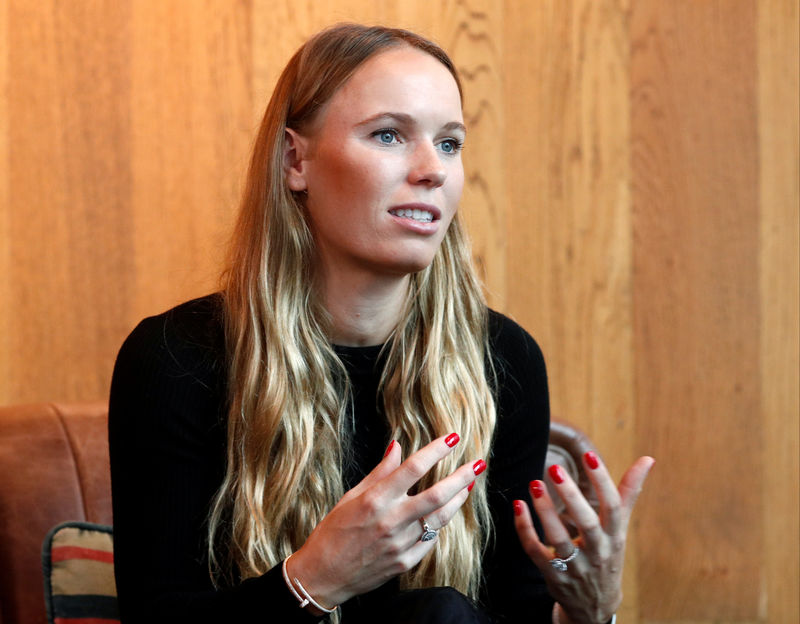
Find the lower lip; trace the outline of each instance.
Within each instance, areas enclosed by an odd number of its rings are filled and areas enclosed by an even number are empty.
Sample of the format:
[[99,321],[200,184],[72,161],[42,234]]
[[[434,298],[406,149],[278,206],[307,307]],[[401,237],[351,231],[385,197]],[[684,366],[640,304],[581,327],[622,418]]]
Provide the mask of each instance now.
[[411,218],[402,217],[389,213],[389,216],[399,225],[405,229],[412,232],[424,235],[428,235],[436,233],[439,228],[439,220],[435,220],[430,222],[425,222],[417,221]]

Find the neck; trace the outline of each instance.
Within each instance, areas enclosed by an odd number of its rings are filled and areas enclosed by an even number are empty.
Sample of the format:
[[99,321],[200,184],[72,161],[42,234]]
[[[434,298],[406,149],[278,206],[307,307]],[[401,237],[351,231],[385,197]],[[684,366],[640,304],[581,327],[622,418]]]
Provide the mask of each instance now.
[[325,306],[332,319],[330,338],[332,343],[342,346],[370,346],[383,344],[397,325],[401,316],[409,283],[409,275],[391,276],[377,276],[373,274],[357,274],[326,271],[322,278],[323,295]]

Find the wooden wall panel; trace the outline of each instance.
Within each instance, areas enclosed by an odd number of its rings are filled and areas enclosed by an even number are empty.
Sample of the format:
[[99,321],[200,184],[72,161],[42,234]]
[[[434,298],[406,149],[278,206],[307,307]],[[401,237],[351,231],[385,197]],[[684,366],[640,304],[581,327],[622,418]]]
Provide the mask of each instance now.
[[311,34],[337,21],[383,22],[419,31],[444,45],[462,72],[469,135],[464,158],[468,178],[461,210],[472,231],[474,250],[492,305],[512,315],[539,340],[548,361],[554,414],[571,419],[593,437],[617,477],[637,454],[652,453],[659,460],[636,512],[627,557],[622,622],[797,622],[800,519],[798,515],[800,280],[798,89],[798,9],[796,0],[504,0],[376,0],[280,0],[155,0],[79,2],[7,0],[0,10],[0,403],[106,397],[114,354],[138,319],[214,288],[255,132],[278,74],[294,50]]
[[800,93],[798,86],[800,17],[796,0],[781,0],[758,5],[758,75],[760,195],[761,222],[760,233],[760,349],[761,415],[763,419],[763,485],[759,490],[762,502],[764,551],[762,557],[766,577],[762,583],[763,602],[769,622],[800,622],[800,455],[800,393],[797,388],[800,377],[800,178]]
[[8,5],[4,3],[0,7],[0,402],[10,395],[11,358],[6,354],[10,354],[10,322],[12,311],[10,300],[11,267],[10,262],[10,220],[9,161],[10,151],[9,128],[9,100],[10,78],[8,70],[9,51],[8,46]]
[[[655,620],[758,619],[761,587],[752,580],[762,551],[760,498],[747,493],[759,492],[762,476],[759,407],[758,211],[758,179],[755,22],[755,3],[741,0],[733,11],[729,2],[636,2],[632,19],[633,162],[635,337],[638,443],[661,460],[640,511],[639,549],[648,553],[641,557],[642,615]],[[662,584],[669,577],[669,592]]]
[[8,6],[8,71],[13,81],[7,92],[9,139],[13,153],[9,161],[8,237],[10,246],[11,282],[6,303],[12,307],[7,326],[9,355],[13,358],[8,380],[10,395],[17,401],[30,401],[42,398],[71,399],[102,395],[120,335],[113,330],[126,312],[134,258],[126,232],[130,224],[132,192],[129,165],[129,67],[130,16],[125,3],[89,4],[52,2],[35,3],[11,2]]
[[130,306],[131,323],[148,313],[163,310],[183,300],[216,290],[231,224],[236,212],[250,148],[257,126],[252,116],[251,13],[248,4],[216,0],[200,3],[133,3],[131,21],[132,40],[131,49],[132,116],[131,161],[133,185],[133,220],[130,238],[134,248],[136,305]]
[[[508,311],[540,341],[548,363],[553,414],[576,423],[594,438],[613,474],[620,476],[632,459],[634,423],[631,317],[631,224],[630,205],[627,17],[625,7],[616,2],[554,2],[510,3],[506,15],[505,61],[506,159],[509,282]],[[636,619],[635,553],[630,551],[627,564],[625,619]]]

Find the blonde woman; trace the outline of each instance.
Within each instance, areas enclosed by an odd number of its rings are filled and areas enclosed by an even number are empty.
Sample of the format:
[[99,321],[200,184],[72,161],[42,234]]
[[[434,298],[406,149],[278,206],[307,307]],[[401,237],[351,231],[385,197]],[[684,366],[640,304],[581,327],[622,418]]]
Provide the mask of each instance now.
[[[123,345],[116,364],[111,393],[110,424],[117,585],[122,622],[370,622],[607,622],[618,608],[627,520],[652,460],[643,457],[628,471],[618,491],[597,456],[584,458],[603,507],[600,519],[567,476],[554,471],[558,490],[583,535],[574,545],[541,483],[549,423],[545,365],[535,341],[514,322],[486,309],[457,212],[464,179],[460,152],[465,139],[460,83],[452,62],[438,46],[408,31],[342,24],[318,34],[298,50],[279,79],[257,137],[222,292],[190,302],[141,323]],[[539,540],[526,502],[529,483],[534,505],[552,551]]]

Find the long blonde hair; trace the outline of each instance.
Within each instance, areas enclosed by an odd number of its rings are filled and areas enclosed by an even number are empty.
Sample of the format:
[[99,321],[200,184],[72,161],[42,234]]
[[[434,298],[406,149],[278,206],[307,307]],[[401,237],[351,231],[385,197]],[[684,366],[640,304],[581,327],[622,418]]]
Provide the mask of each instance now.
[[[229,368],[227,470],[209,518],[209,562],[215,583],[229,575],[247,578],[263,574],[304,543],[309,534],[343,495],[343,444],[350,392],[347,373],[328,340],[328,318],[314,286],[315,249],[313,237],[304,217],[303,196],[288,190],[283,167],[284,129],[306,130],[321,109],[366,59],[391,47],[409,45],[431,54],[448,68],[462,89],[453,63],[436,44],[404,30],[343,24],[318,33],[296,52],[281,75],[269,102],[255,143],[224,282],[225,326]],[[401,322],[388,341],[380,390],[390,430],[407,455],[439,436],[458,431],[463,441],[420,482],[419,489],[428,487],[471,458],[488,457],[495,420],[494,402],[488,381],[487,314],[481,288],[472,268],[468,242],[456,215],[430,267],[412,276]],[[403,587],[450,586],[476,598],[481,578],[481,553],[491,527],[484,477],[480,478],[463,508],[441,533],[434,550],[400,580]]]

